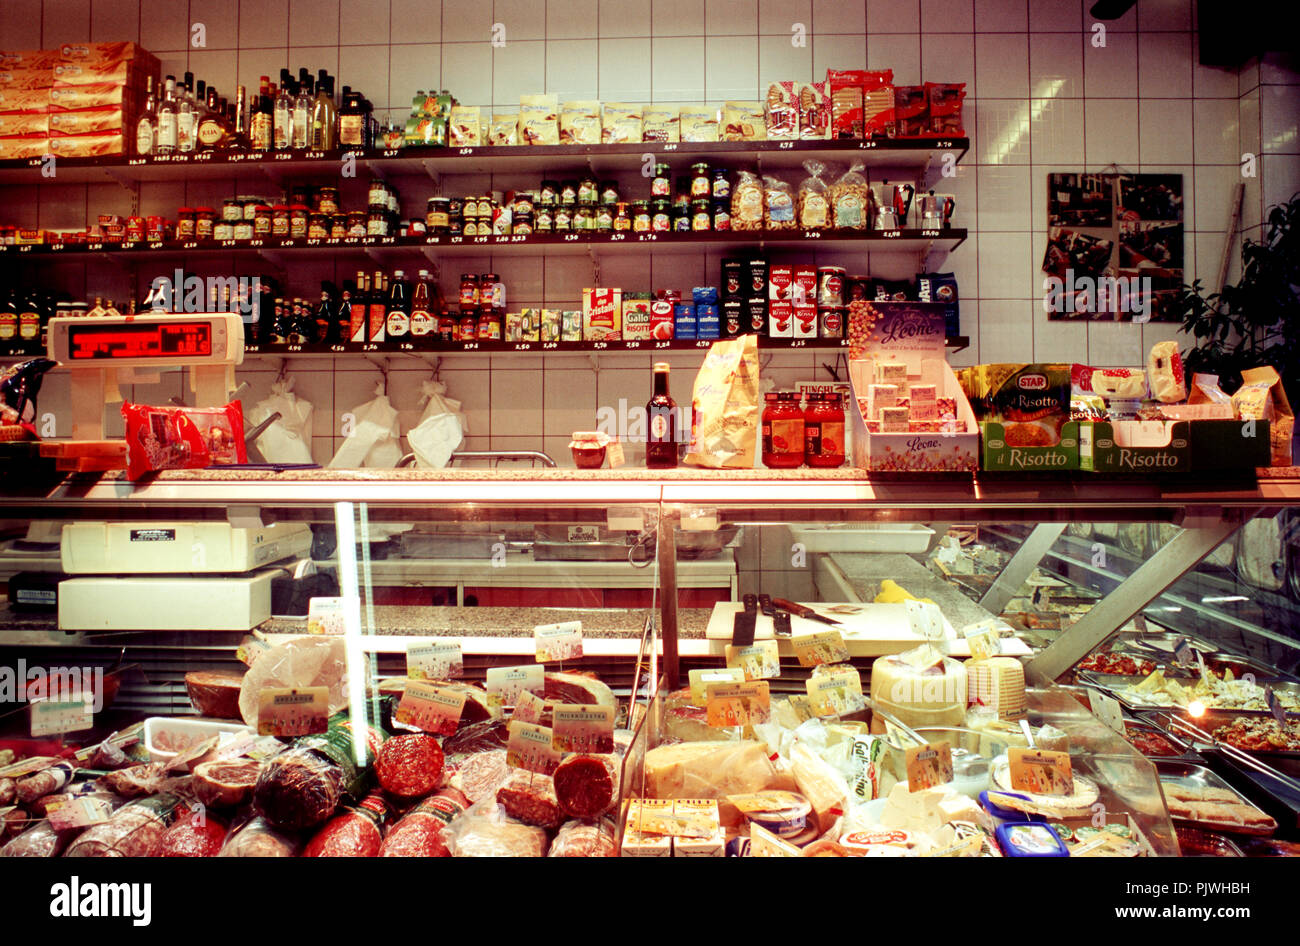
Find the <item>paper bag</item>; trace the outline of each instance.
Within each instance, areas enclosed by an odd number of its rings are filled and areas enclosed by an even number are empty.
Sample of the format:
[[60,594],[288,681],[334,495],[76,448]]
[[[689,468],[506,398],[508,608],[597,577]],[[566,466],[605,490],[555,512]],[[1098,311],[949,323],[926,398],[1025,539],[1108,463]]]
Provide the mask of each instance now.
[[384,392],[384,384],[377,385],[374,399],[353,409],[353,429],[328,465],[331,469],[394,468],[401,456],[398,434],[398,415]]
[[255,443],[265,459],[272,463],[311,463],[311,424],[313,404],[293,395],[294,378],[289,376],[272,383],[270,396],[254,405],[246,417],[249,426],[256,427],[277,411],[281,416],[259,435]]
[[1232,402],[1238,413],[1238,419],[1267,419],[1270,423],[1270,442],[1272,457],[1271,466],[1292,466],[1292,438],[1294,430],[1294,416],[1279,375],[1273,367],[1263,366],[1242,371],[1243,384],[1232,397]]
[[714,342],[695,380],[692,399],[693,433],[691,448],[685,459],[686,464],[712,468],[753,468],[759,421],[759,366],[756,336],[748,334],[737,338]]

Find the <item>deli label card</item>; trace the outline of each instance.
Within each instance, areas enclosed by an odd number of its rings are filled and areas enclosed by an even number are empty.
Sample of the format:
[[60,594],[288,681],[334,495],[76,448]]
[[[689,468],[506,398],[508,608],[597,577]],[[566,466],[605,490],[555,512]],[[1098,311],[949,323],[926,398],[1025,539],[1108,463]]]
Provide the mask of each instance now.
[[758,641],[750,646],[742,647],[727,645],[725,649],[727,667],[741,669],[747,681],[780,677],[780,664],[778,644],[775,640]]
[[556,751],[553,746],[553,733],[551,728],[530,723],[512,721],[509,725],[509,733],[507,745],[507,764],[511,767],[520,768],[543,775],[552,775],[561,761],[561,753]]
[[300,736],[326,732],[328,728],[328,686],[297,688],[263,687],[259,693],[258,733],[265,736],[284,737]]
[[742,727],[765,723],[770,720],[770,696],[769,683],[765,680],[736,683],[712,683],[707,685],[707,725],[717,728]]
[[495,708],[513,705],[516,701],[520,692],[525,690],[538,694],[544,692],[544,668],[536,664],[505,667],[488,668],[486,675],[486,689],[489,695],[489,705]]
[[543,663],[577,659],[583,657],[582,621],[569,621],[547,625],[539,625],[534,628],[534,635],[537,663]]
[[453,734],[457,730],[466,699],[466,693],[417,681],[410,681],[406,685],[394,716],[397,722],[415,726],[426,732],[443,735]]
[[441,680],[463,678],[463,656],[460,641],[450,640],[417,645],[408,646],[406,659],[407,677],[413,679],[428,679]]
[[839,630],[829,630],[812,634],[791,637],[791,644],[793,651],[801,666],[808,667],[821,665],[842,663],[850,659],[849,651]]
[[1009,747],[1008,752],[1012,790],[1047,795],[1071,795],[1074,790],[1071,761],[1068,752],[1040,750],[1021,747]]
[[591,753],[607,754],[614,752],[614,709],[608,706],[596,705],[556,705],[553,710],[553,747],[560,752]]

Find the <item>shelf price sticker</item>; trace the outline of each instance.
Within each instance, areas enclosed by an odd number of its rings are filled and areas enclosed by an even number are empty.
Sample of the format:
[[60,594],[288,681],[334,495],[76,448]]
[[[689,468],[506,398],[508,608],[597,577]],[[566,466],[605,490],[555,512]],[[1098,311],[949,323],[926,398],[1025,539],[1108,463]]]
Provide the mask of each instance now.
[[406,676],[411,679],[449,680],[463,677],[463,656],[460,641],[436,641],[429,644],[408,646],[406,660]]
[[328,686],[298,688],[264,687],[259,693],[258,734],[263,736],[292,737],[326,732],[328,728]]
[[553,744],[554,736],[551,728],[531,723],[511,721],[506,749],[507,753],[506,762],[511,767],[520,768],[543,775],[552,775],[561,761],[561,753],[554,749]]
[[93,695],[85,694],[79,699],[60,701],[42,699],[31,702],[30,735],[34,737],[86,730],[93,727]]
[[542,663],[576,659],[583,657],[582,621],[569,621],[547,625],[534,626],[534,637],[537,663]]
[[59,831],[88,827],[106,823],[112,813],[112,808],[103,798],[81,796],[65,800],[57,799],[47,804],[45,811],[52,830]]
[[841,633],[836,629],[822,632],[791,637],[791,645],[795,656],[802,667],[810,667],[827,664],[838,664],[849,660],[850,655]]
[[999,655],[1001,650],[1000,631],[1003,626],[1001,622],[994,620],[983,620],[963,627],[962,634],[967,642],[972,659],[983,660]]
[[765,680],[734,683],[712,683],[707,685],[707,721],[709,726],[717,728],[744,727],[768,722],[771,716],[769,683]]
[[905,763],[909,792],[916,792],[951,782],[954,775],[954,770],[950,745],[946,743],[911,746],[906,750]]
[[822,673],[816,673],[806,681],[805,687],[812,710],[818,716],[838,716],[860,711],[866,704],[862,690],[860,673],[855,669],[847,666],[830,669]]
[[426,732],[441,735],[451,735],[457,730],[466,699],[465,693],[419,681],[410,681],[404,688],[402,697],[393,716],[397,722],[416,727]]
[[1031,749],[1020,747],[1010,747],[1008,751],[1011,785],[1013,790],[1045,795],[1063,796],[1073,794],[1074,786],[1070,757],[1068,752]]
[[521,692],[526,690],[535,694],[544,693],[544,669],[540,666],[535,664],[494,668],[488,669],[486,675],[486,687],[489,707],[495,710],[514,705]]
[[690,700],[693,706],[704,707],[707,703],[707,695],[706,688],[710,683],[731,682],[744,682],[745,678],[743,670],[739,668],[700,669],[690,670],[688,674],[690,694]]
[[597,705],[556,705],[553,711],[553,747],[557,752],[594,753],[612,753],[614,749],[613,729],[614,713],[612,707]]
[[744,647],[727,645],[725,649],[727,668],[740,668],[746,681],[776,678],[780,676],[780,663],[778,645],[775,640],[765,640]]

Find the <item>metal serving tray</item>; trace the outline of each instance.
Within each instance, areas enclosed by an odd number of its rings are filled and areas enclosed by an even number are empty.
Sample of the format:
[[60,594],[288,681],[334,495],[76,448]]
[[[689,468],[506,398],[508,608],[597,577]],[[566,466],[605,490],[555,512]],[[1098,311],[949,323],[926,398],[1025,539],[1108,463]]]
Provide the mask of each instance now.
[[[1261,719],[1261,714],[1254,711],[1224,710],[1207,710],[1201,717],[1193,718],[1173,710],[1142,713],[1143,720],[1156,727],[1175,734],[1184,739],[1191,739],[1190,735],[1183,734],[1181,730],[1173,728],[1172,719],[1183,718],[1212,736],[1218,727],[1233,723],[1237,719],[1243,717],[1254,720]],[[1300,762],[1300,750],[1254,750],[1237,747],[1241,751],[1266,760],[1289,760]],[[1288,719],[1293,727],[1300,728],[1300,713],[1289,713]]]
[[1186,737],[1178,735],[1145,718],[1129,719],[1124,720],[1126,728],[1131,727],[1148,731],[1166,740],[1178,751],[1174,755],[1164,756],[1147,756],[1134,746],[1135,750],[1150,760],[1183,759],[1190,761],[1194,761],[1198,759],[1192,746]]
[[[1103,674],[1092,671],[1080,671],[1077,675],[1078,681],[1083,684],[1095,686],[1110,693],[1126,707],[1136,712],[1143,712],[1180,710],[1181,707],[1150,703],[1139,703],[1123,691],[1133,684],[1140,682],[1140,678],[1125,675]],[[1271,686],[1275,692],[1285,693],[1300,701],[1300,684],[1288,680],[1258,679],[1257,684]],[[1223,711],[1255,716],[1268,715],[1268,710],[1264,709],[1256,710],[1231,708]]]
[[[1181,785],[1188,788],[1225,790],[1233,794],[1240,802],[1271,818],[1273,818],[1248,799],[1240,792],[1206,766],[1183,760],[1172,760],[1152,759],[1162,785]],[[1214,831],[1256,835],[1271,835],[1277,828],[1276,818],[1272,828],[1256,828],[1234,824],[1183,818],[1174,815],[1171,809],[1170,816],[1176,823],[1187,824]]]
[[1230,839],[1215,832],[1208,831],[1180,822],[1176,827],[1175,832],[1179,842],[1181,852],[1185,841],[1195,839],[1216,849],[1217,854],[1197,854],[1193,855],[1182,852],[1183,857],[1245,857],[1244,853],[1240,847]]

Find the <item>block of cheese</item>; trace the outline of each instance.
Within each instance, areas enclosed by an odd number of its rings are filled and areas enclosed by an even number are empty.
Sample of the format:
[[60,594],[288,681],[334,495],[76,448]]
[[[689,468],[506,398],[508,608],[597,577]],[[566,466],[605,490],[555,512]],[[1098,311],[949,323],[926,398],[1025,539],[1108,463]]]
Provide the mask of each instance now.
[[846,807],[849,790],[846,780],[840,773],[803,743],[796,742],[790,751],[791,767],[800,791],[812,806],[812,821],[819,834],[827,832]]
[[645,754],[645,788],[647,796],[653,798],[720,798],[727,795],[749,793],[771,789],[798,791],[793,775],[777,760],[770,759],[766,744],[756,740],[692,742],[658,746]]
[[[892,655],[874,660],[871,672],[870,690],[872,703],[897,717],[904,724],[912,727],[961,726],[965,720],[967,700],[967,674],[964,664],[950,658],[940,657],[922,667],[908,661],[904,655]],[[873,719],[873,730],[878,729]]]
[[968,703],[993,709],[1001,720],[1017,720],[1027,715],[1024,669],[1019,660],[1011,657],[996,656],[982,660],[970,660],[966,662]]
[[945,823],[945,815],[940,803],[951,793],[941,786],[910,793],[906,782],[899,782],[892,789],[880,816],[880,824],[886,827],[895,828],[915,834],[928,834],[935,831]]

